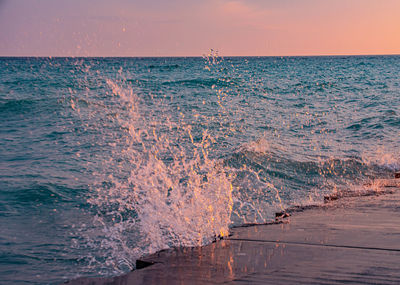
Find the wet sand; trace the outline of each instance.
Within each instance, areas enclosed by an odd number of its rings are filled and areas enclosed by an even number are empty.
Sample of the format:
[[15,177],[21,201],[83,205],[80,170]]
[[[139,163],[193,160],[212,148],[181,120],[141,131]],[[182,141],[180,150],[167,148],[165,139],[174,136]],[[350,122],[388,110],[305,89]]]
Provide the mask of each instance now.
[[339,199],[330,199],[324,206],[306,209],[294,209],[289,217],[279,218],[278,223],[234,228],[229,237],[203,247],[174,249],[162,251],[138,261],[138,267],[144,267],[119,277],[109,278],[82,278],[68,282],[68,284],[211,284],[215,283],[240,284],[339,284],[347,283],[358,284],[400,284],[400,179],[381,181],[381,194],[358,197],[343,197]]

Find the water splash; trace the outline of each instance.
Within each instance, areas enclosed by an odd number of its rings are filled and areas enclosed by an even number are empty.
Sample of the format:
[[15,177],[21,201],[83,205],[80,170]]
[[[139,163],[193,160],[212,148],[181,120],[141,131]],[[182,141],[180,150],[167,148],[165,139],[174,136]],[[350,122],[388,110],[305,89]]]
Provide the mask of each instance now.
[[374,150],[375,151],[370,151],[366,153],[364,153],[363,157],[363,161],[368,164],[373,165],[384,167],[394,172],[400,170],[400,153],[397,149],[393,150],[389,150],[386,148],[382,146],[381,146]]
[[[399,155],[400,102],[398,73],[399,57],[356,57],[222,58],[212,52],[203,58],[0,58],[0,80],[2,121],[1,151],[2,165],[2,223],[9,225],[2,233],[3,245],[10,249],[4,260],[1,275],[5,283],[23,282],[60,283],[62,278],[116,274],[132,269],[136,257],[161,247],[185,244],[200,244],[229,226],[229,209],[231,204],[230,225],[270,221],[275,217],[273,212],[293,206],[323,203],[325,195],[358,195],[379,193],[391,189],[390,184],[393,172],[400,170]],[[24,276],[12,274],[16,259]],[[51,256],[53,261],[43,264],[43,256]],[[28,256],[26,248],[33,249]]]
[[[98,254],[91,257],[90,262],[94,268],[113,269],[115,273],[132,269],[136,258],[165,248],[202,245],[227,234],[230,226],[248,223],[263,223],[273,220],[275,213],[297,205],[322,204],[325,195],[345,192],[349,190],[365,191],[359,187],[367,177],[376,175],[376,171],[360,157],[344,156],[337,148],[338,142],[333,142],[331,138],[337,134],[328,124],[337,124],[329,112],[310,112],[307,107],[293,114],[283,113],[277,95],[273,102],[269,97],[261,106],[258,92],[263,85],[228,63],[212,51],[205,59],[205,71],[209,77],[201,79],[179,80],[174,78],[162,82],[163,86],[205,84],[210,92],[207,96],[192,95],[182,101],[178,94],[166,92],[143,92],[138,88],[134,89],[130,73],[120,68],[114,77],[106,76],[98,83],[106,93],[96,95],[99,99],[72,98],[71,107],[79,116],[85,116],[86,126],[102,134],[96,137],[104,147],[96,176],[96,184],[88,200],[94,217],[92,229],[87,228],[83,231],[87,242]],[[82,113],[79,106],[94,106],[92,111]],[[260,123],[264,134],[251,130]],[[278,110],[276,114],[267,113],[268,108]],[[293,133],[298,140],[293,144]],[[263,92],[262,101],[268,96]]]
[[[133,90],[121,81],[117,82],[107,78],[106,82],[112,93],[111,104],[120,106],[119,113],[113,116],[113,121],[122,133],[118,136],[113,136],[111,159],[107,162],[112,170],[88,200],[91,205],[99,210],[93,223],[101,227],[104,238],[101,247],[113,253],[109,259],[114,268],[121,268],[120,261],[130,268],[136,258],[162,249],[177,246],[193,246],[206,244],[216,238],[227,235],[233,203],[232,194],[231,174],[223,166],[221,162],[210,157],[211,147],[217,140],[205,129],[200,133],[192,130],[192,125],[185,120],[185,115],[181,112],[173,113],[168,106],[163,107],[164,113],[153,113],[150,106],[135,94]],[[164,99],[152,96],[151,104],[163,104]],[[195,115],[198,120],[203,119]]]

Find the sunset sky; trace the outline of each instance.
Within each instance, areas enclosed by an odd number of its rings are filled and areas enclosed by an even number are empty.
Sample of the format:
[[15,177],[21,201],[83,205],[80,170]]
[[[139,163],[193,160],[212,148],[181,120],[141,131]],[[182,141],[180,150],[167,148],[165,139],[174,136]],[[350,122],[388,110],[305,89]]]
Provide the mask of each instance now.
[[225,56],[318,55],[353,54],[400,54],[400,0],[394,0],[196,0],[113,0],[0,0],[0,56],[200,56],[213,49]]

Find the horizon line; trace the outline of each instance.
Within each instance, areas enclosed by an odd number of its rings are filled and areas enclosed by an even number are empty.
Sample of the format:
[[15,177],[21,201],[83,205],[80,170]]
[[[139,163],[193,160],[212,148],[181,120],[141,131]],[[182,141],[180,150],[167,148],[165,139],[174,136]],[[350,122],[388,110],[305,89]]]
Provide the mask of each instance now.
[[[206,54],[202,55],[181,55],[183,56],[175,55],[157,55],[151,56],[147,55],[143,56],[89,56],[80,55],[78,56],[62,55],[51,56],[41,55],[37,56],[33,55],[0,55],[0,58],[50,58],[48,59],[55,58],[203,58],[209,56]],[[400,53],[396,53],[382,54],[378,53],[376,54],[319,54],[311,55],[313,54],[285,55],[221,55],[217,55],[217,57],[228,58],[259,58],[276,57],[280,58],[287,57],[348,57],[353,56],[358,57],[367,56],[400,56]]]

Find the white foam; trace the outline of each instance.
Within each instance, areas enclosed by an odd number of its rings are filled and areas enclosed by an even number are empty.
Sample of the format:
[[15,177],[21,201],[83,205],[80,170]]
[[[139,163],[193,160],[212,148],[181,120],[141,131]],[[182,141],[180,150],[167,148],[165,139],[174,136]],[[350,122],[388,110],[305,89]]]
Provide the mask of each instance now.
[[[98,187],[97,192],[87,201],[100,210],[94,221],[102,230],[104,239],[100,246],[111,254],[106,258],[110,266],[120,268],[120,262],[129,267],[135,258],[166,248],[177,246],[193,246],[208,243],[218,236],[227,235],[233,203],[231,177],[221,164],[209,157],[210,145],[213,139],[205,129],[200,140],[195,142],[191,133],[191,126],[183,123],[174,123],[170,115],[159,114],[148,119],[148,110],[130,88],[124,88],[114,81],[107,80],[117,104],[124,106],[123,111],[115,119],[123,133],[115,142],[107,144],[113,148],[112,158],[103,166],[111,168],[117,173],[128,166],[128,175],[109,175],[104,178],[112,187]],[[170,129],[169,133],[160,133],[160,129]],[[126,234],[134,232],[134,236]],[[132,213],[126,216],[122,213]],[[136,212],[137,216],[131,214]]]

